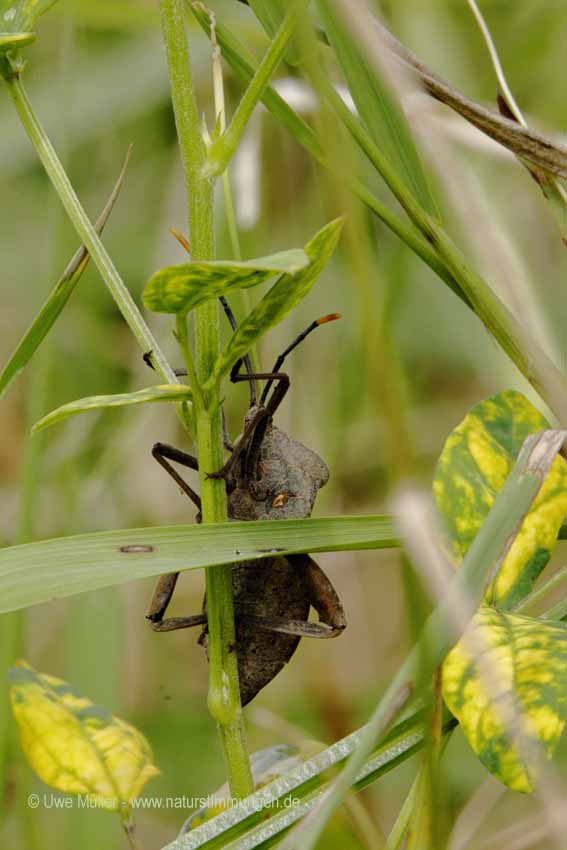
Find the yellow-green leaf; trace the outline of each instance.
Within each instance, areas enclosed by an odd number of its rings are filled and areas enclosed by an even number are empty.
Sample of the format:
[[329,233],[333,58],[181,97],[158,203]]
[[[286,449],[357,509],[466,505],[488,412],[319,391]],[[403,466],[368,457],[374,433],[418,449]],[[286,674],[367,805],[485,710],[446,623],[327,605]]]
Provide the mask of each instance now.
[[218,359],[210,383],[214,383],[230,370],[236,361],[247,353],[259,338],[268,330],[280,322],[309,292],[330,258],[338,242],[342,226],[342,219],[336,219],[321,229],[305,247],[305,252],[309,259],[309,264],[295,275],[288,274],[282,275],[239,326]]
[[33,425],[32,431],[35,432],[73,416],[96,409],[137,405],[160,402],[188,401],[192,400],[192,390],[185,384],[167,384],[145,388],[141,390],[129,393],[93,396],[77,400],[64,405],[50,412]]
[[[475,406],[449,436],[442,451],[434,479],[433,490],[438,509],[442,518],[452,559],[457,565],[464,556],[488,514],[496,496],[504,484],[527,436],[550,427],[541,413],[520,392],[506,391],[485,400]],[[557,457],[513,543],[496,578],[489,589],[487,599],[503,608],[510,607],[530,592],[533,584],[547,563],[556,541],[563,520],[567,513],[567,465],[563,457]]]
[[293,249],[265,257],[244,261],[226,261],[192,262],[164,268],[156,273],[147,283],[143,295],[143,300],[146,307],[154,312],[177,313],[186,313],[207,300],[227,294],[231,291],[256,286],[280,274],[296,274],[308,265],[310,259],[302,249]]
[[129,804],[137,797],[148,780],[159,773],[153,762],[152,751],[146,739],[135,727],[112,715],[106,709],[96,705],[63,680],[37,672],[25,662],[20,663],[10,671],[12,709],[19,728],[21,742],[26,758],[39,777],[49,786],[68,794],[85,795],[102,807],[114,810]]
[[567,624],[505,613],[484,606],[478,612],[469,628],[478,629],[478,643],[484,649],[486,660],[498,670],[496,680],[498,692],[488,694],[480,681],[475,663],[465,647],[466,635],[448,655],[443,666],[443,695],[448,706],[460,723],[471,747],[489,771],[510,788],[525,792],[532,791],[537,778],[530,767],[523,762],[516,747],[510,744],[498,706],[498,695],[514,694],[517,706],[524,718],[524,726],[532,740],[538,740],[546,756],[551,758],[559,741],[567,716]]
[[34,41],[36,37],[34,32],[0,32],[0,55],[18,48],[26,46]]

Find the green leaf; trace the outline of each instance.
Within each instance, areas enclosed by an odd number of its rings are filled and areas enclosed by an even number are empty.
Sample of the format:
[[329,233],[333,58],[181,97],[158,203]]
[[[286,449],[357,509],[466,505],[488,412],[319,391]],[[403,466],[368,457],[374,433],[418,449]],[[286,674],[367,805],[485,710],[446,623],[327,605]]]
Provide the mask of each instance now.
[[240,357],[244,356],[264,333],[283,319],[308,293],[330,258],[337,244],[342,226],[342,219],[336,219],[324,227],[305,247],[305,252],[309,259],[308,266],[295,275],[286,274],[279,279],[238,327],[218,359],[209,382],[211,386],[222,378]]
[[136,728],[112,715],[105,709],[94,704],[64,681],[53,676],[38,673],[25,662],[20,662],[10,673],[12,709],[19,728],[22,747],[29,763],[40,778],[51,787],[68,794],[84,795],[102,808],[117,811],[124,805],[128,806],[139,794],[146,782],[159,773],[153,762],[152,751],[146,739]]
[[261,258],[244,261],[227,261],[193,262],[165,268],[156,273],[147,283],[143,295],[143,300],[146,307],[154,312],[177,313],[186,313],[207,300],[227,294],[232,290],[248,288],[258,285],[280,273],[295,274],[307,266],[310,259],[302,249],[293,249]]
[[459,721],[472,748],[489,771],[507,786],[517,791],[532,792],[536,778],[520,756],[517,747],[510,744],[498,706],[498,697],[512,693],[525,720],[525,728],[532,740],[537,740],[548,758],[552,756],[560,739],[567,717],[567,624],[547,621],[505,613],[484,606],[475,617],[472,625],[477,636],[472,639],[481,643],[486,662],[493,664],[498,673],[494,678],[498,692],[486,692],[473,659],[465,648],[464,637],[448,656],[443,666],[443,694],[448,707]]
[[163,573],[266,558],[273,551],[283,554],[392,548],[399,546],[389,517],[371,516],[367,517],[340,517],[297,520],[230,522],[211,525],[189,525],[108,531],[44,541],[0,549],[0,614],[40,603]]
[[21,47],[25,47],[35,41],[36,37],[35,33],[23,32],[5,33],[0,31],[0,55]]
[[101,395],[83,398],[64,405],[52,411],[37,422],[32,428],[32,432],[36,432],[44,428],[60,422],[70,417],[96,409],[136,405],[159,402],[188,401],[192,400],[192,391],[186,384],[176,384],[149,387],[135,392],[110,395]]
[[[9,386],[27,364],[53,326],[66,305],[89,262],[90,256],[83,245],[74,255],[34,321],[22,339],[0,375],[0,399]],[[98,235],[102,233],[114,206],[123,183],[130,155],[129,151],[117,181],[109,198],[95,225]]]
[[[433,485],[434,496],[445,527],[452,559],[457,565],[465,555],[488,514],[497,494],[502,488],[513,466],[523,442],[528,435],[549,428],[545,418],[521,393],[506,391],[477,404],[448,437],[439,460]],[[567,514],[567,465],[563,457],[556,457],[535,501],[510,549],[496,578],[489,589],[486,598],[501,607],[511,607],[529,593],[535,581],[547,563],[556,542],[563,519]]]
[[335,4],[329,0],[318,0],[317,6],[328,37],[342,69],[357,110],[373,141],[388,160],[425,211],[439,218],[438,208],[429,187],[425,173],[407,121],[390,90],[387,83],[378,72],[377,63],[368,61],[365,50],[354,38],[349,28],[341,19],[341,14],[337,13]]

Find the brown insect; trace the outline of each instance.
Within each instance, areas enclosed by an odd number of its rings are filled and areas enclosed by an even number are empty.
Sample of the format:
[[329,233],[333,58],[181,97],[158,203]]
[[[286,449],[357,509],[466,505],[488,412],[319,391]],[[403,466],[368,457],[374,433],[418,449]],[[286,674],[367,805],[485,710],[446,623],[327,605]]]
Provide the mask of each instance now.
[[[271,681],[291,658],[302,637],[329,638],[338,636],[346,626],[345,615],[336,591],[323,571],[307,554],[282,556],[271,552],[265,559],[235,563],[232,570],[238,667],[242,705],[249,703],[260,690]],[[244,421],[243,433],[234,446],[225,438],[225,446],[232,453],[223,468],[210,476],[226,481],[229,518],[243,521],[254,520],[304,518],[310,516],[318,490],[328,481],[328,467],[317,453],[298,442],[273,424],[273,418],[289,387],[289,376],[280,370],[287,355],[317,327],[339,317],[333,314],[317,320],[307,327],[280,356],[270,373],[253,373],[248,358],[244,358],[247,374],[241,374],[242,360],[236,363],[231,373],[232,382],[248,381],[250,385],[250,405]],[[154,631],[166,631],[203,625],[199,643],[207,649],[207,624],[206,597],[201,614],[164,619],[179,573],[170,573],[159,578],[147,616]],[[151,451],[155,458],[201,511],[201,499],[172,466],[172,462],[197,470],[198,459],[169,445],[156,443]],[[255,380],[265,380],[266,384],[258,402],[255,391]],[[233,328],[236,324],[227,302],[221,299]],[[309,622],[310,607],[317,612],[320,622]]]

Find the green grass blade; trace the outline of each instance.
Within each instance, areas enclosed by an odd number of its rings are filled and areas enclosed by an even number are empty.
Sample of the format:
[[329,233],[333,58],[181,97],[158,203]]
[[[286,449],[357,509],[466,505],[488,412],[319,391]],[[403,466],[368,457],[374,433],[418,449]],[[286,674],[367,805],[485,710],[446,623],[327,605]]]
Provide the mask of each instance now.
[[368,61],[364,50],[355,40],[348,26],[342,20],[334,4],[328,0],[320,0],[317,4],[327,36],[335,52],[361,119],[366,126],[373,140],[397,171],[424,210],[439,218],[439,211],[429,187],[425,173],[406,118],[390,92],[387,82],[379,73],[377,63]]
[[[329,784],[329,769],[343,762],[356,748],[363,730],[358,729],[283,776],[271,782],[254,795],[189,832],[167,846],[164,850],[216,850],[223,847],[232,850],[248,850],[253,847],[269,847],[312,809]],[[366,762],[353,787],[358,791],[374,782],[421,749],[424,738],[422,713],[416,712],[395,726]],[[443,728],[443,735],[449,734],[457,722],[449,718]],[[292,806],[285,806],[286,800],[300,801]]]
[[391,548],[399,546],[389,516],[362,516],[293,520],[242,522],[119,530],[41,541],[0,550],[0,614],[40,603],[163,573],[264,558],[271,553],[282,554]]
[[[53,326],[69,300],[89,262],[90,256],[86,248],[82,245],[74,255],[34,321],[18,345],[0,376],[0,399],[12,382],[29,362]],[[129,150],[119,176],[110,196],[95,225],[98,234],[101,234],[108,220],[122,187],[130,156]]]
[[280,274],[296,274],[308,265],[310,257],[301,249],[291,249],[268,256],[244,261],[227,261],[193,262],[164,268],[153,275],[146,285],[143,296],[144,305],[151,311],[169,313],[186,313],[208,300],[228,294],[232,291],[256,286]]
[[130,393],[92,396],[77,400],[64,405],[52,411],[37,422],[32,429],[34,433],[44,428],[62,421],[73,416],[96,409],[128,406],[160,402],[186,402],[192,400],[192,390],[184,384],[176,385],[160,385],[146,388]]

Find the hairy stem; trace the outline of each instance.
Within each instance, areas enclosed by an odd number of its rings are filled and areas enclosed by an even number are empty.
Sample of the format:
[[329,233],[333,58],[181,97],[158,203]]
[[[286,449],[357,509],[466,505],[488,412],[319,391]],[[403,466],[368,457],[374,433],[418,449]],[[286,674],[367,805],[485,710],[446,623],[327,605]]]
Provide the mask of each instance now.
[[[161,22],[169,69],[171,93],[188,197],[189,230],[192,256],[197,260],[214,259],[213,182],[203,175],[206,151],[200,128],[200,120],[194,93],[188,44],[185,29],[183,0],[160,0]],[[208,622],[208,650],[210,670],[208,708],[218,724],[232,795],[245,797],[254,790],[247,752],[243,714],[240,699],[236,653],[232,650],[235,643],[235,633],[231,567],[212,567],[206,571],[207,614]],[[201,484],[202,518],[204,523],[224,522],[227,518],[226,489],[223,481],[208,478],[206,474],[223,466],[223,453],[221,413],[218,386],[205,395],[196,387],[194,409]],[[219,323],[217,301],[210,300],[197,308],[194,315],[195,348],[194,371],[199,388],[211,375],[219,350]],[[186,318],[177,320],[177,336],[187,361],[192,361],[187,339]]]

